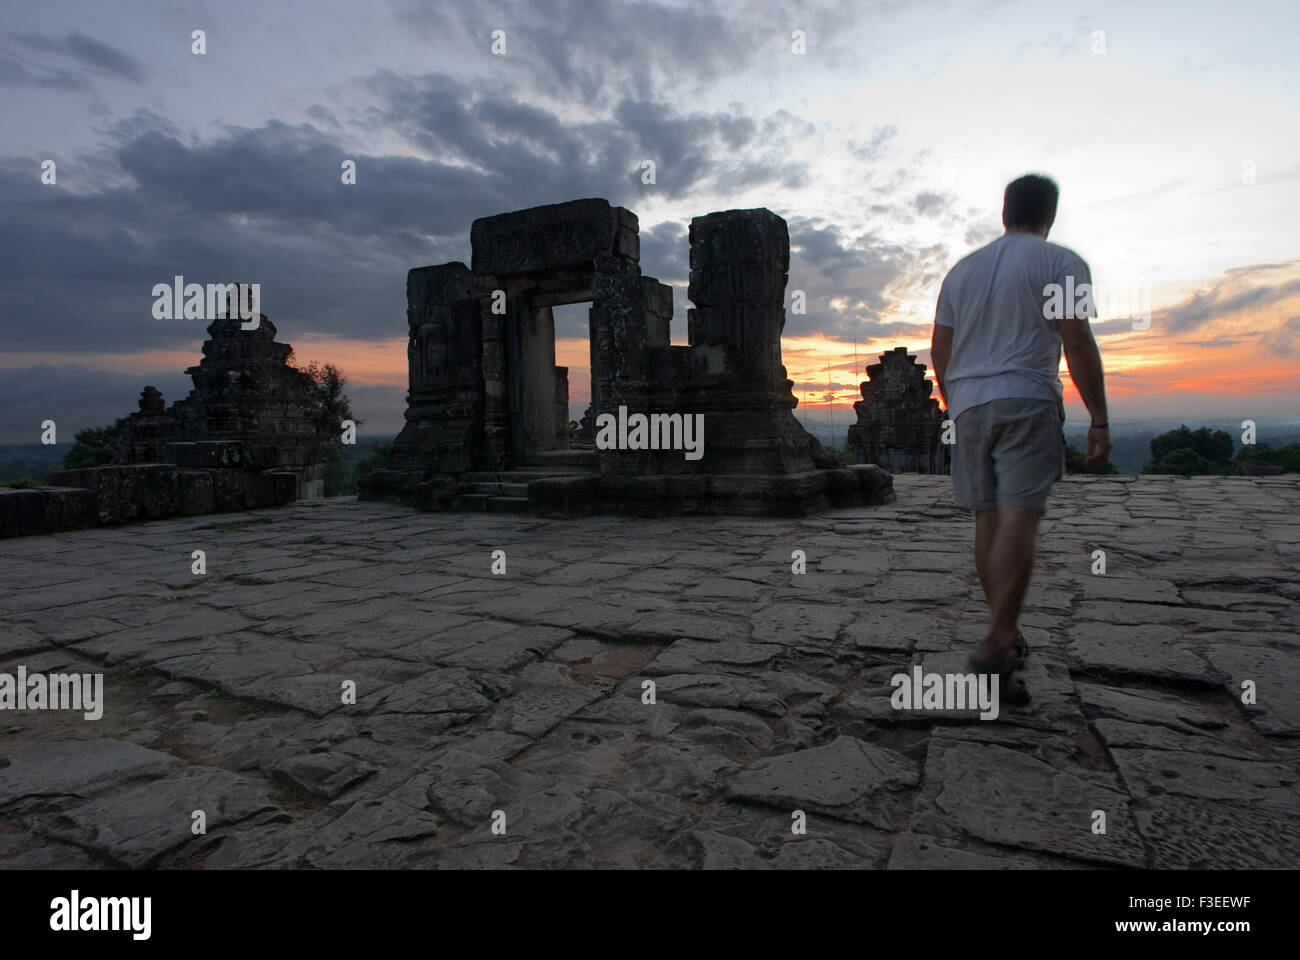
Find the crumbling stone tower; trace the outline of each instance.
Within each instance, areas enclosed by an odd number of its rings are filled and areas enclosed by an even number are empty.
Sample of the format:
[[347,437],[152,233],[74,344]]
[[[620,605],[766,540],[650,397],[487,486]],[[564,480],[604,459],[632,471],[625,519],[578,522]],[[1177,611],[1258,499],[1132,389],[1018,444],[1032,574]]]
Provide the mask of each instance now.
[[256,327],[245,331],[231,301],[226,317],[211,321],[200,364],[187,368],[195,386],[188,396],[167,408],[162,394],[152,385],[142,391],[138,411],[122,420],[124,437],[115,454],[122,464],[172,463],[188,467],[239,467],[247,471],[291,472],[297,476],[297,498],[321,497],[323,490],[324,442],[336,438],[341,427],[331,424],[326,438],[324,425],[316,423],[310,375],[290,365],[291,345],[276,341],[276,327],[262,314]]
[[880,354],[879,362],[867,368],[869,380],[861,383],[862,400],[853,404],[859,421],[848,429],[848,445],[857,461],[876,463],[894,473],[946,474],[950,472],[951,447],[941,442],[945,415],[940,409],[938,400],[931,396],[933,385],[924,377],[927,367],[907,352],[905,346]]

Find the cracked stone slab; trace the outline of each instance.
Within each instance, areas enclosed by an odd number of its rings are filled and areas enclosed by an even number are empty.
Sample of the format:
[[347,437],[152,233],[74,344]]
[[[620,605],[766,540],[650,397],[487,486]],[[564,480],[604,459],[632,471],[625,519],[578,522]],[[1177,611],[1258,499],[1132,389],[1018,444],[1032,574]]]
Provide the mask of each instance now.
[[189,767],[167,777],[45,817],[37,818],[37,832],[85,848],[127,868],[138,869],[157,864],[164,856],[192,843],[201,847],[206,841],[192,832],[194,811],[203,811],[207,832],[238,823],[256,814],[277,809],[260,784],[218,768]]
[[562,686],[539,686],[524,690],[503,700],[498,704],[491,722],[492,728],[520,734],[535,739],[602,696],[602,692],[597,688],[573,684]]
[[1138,828],[1153,852],[1153,867],[1158,870],[1234,869],[1241,870],[1273,869],[1293,870],[1300,861],[1300,826],[1293,815],[1270,810],[1249,808],[1237,803],[1207,803],[1167,794],[1134,812]]
[[838,819],[891,829],[903,814],[905,793],[919,782],[918,766],[903,756],[851,737],[841,736],[827,745],[755,761],[739,771],[726,792],[732,798],[793,811],[799,809],[818,812]]
[[659,677],[656,681],[656,697],[659,702],[689,707],[735,709],[740,707],[771,716],[781,716],[785,711],[785,706],[780,697],[764,687],[766,678],[760,679],[721,674],[678,674]]
[[1118,748],[1110,751],[1133,797],[1160,803],[1167,794],[1199,800],[1234,803],[1249,808],[1268,808],[1292,813],[1300,807],[1300,772],[1294,764],[1242,759],[1184,751]]
[[1154,624],[1131,626],[1085,622],[1075,625],[1069,632],[1071,660],[1079,669],[1123,676],[1211,685],[1216,682],[1209,664],[1190,650],[1177,630],[1170,626]]
[[304,753],[273,762],[265,769],[269,775],[310,795],[327,800],[331,800],[374,774],[377,768],[371,764],[339,752]]
[[163,776],[181,764],[171,755],[120,740],[101,739],[84,741],[63,741],[30,745],[0,756],[0,808],[23,798],[68,796],[91,797],[135,780]]
[[899,835],[891,852],[887,868],[909,870],[946,870],[1075,869],[1080,865],[1067,861],[1028,853],[1004,850],[988,847],[977,850],[965,849],[951,841],[908,831]]
[[[1145,866],[1146,856],[1131,813],[1129,801],[1111,775],[1067,773],[1035,758],[1001,746],[935,737],[930,742],[926,765],[926,783],[913,825],[924,832],[957,837],[967,835],[988,843],[1012,846],[1084,861],[1136,867]],[[1103,836],[1092,832],[1094,810],[1106,812],[1107,831]]]
[[787,644],[804,641],[834,641],[842,629],[853,617],[853,611],[844,607],[825,604],[791,603],[774,604],[753,616],[753,640],[760,642]]
[[[1205,655],[1210,662],[1225,678],[1225,687],[1230,698],[1241,706],[1253,727],[1262,733],[1271,736],[1294,736],[1300,733],[1300,654],[1296,649],[1284,650],[1269,647],[1216,644],[1206,648]],[[1242,704],[1243,682],[1253,681],[1255,689],[1255,704]]]
[[744,711],[719,709],[698,709],[687,714],[674,730],[671,737],[672,741],[687,742],[715,750],[733,760],[760,756],[769,751],[775,740],[771,727],[761,719]]
[[920,642],[932,641],[937,637],[943,637],[945,647],[950,638],[932,613],[909,610],[898,604],[872,604],[860,612],[855,619],[844,627],[841,635],[861,649],[908,652]]
[[644,671],[649,676],[703,672],[714,673],[718,666],[740,668],[755,667],[767,664],[780,655],[784,651],[780,645],[739,640],[723,640],[716,642],[706,642],[690,639],[681,639],[673,643],[649,664]]

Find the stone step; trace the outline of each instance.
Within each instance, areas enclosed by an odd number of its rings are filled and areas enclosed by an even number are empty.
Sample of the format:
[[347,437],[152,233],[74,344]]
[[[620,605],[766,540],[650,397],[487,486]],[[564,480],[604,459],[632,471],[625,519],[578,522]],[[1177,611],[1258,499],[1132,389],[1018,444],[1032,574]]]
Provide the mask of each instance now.
[[471,486],[481,484],[511,485],[516,484],[524,485],[535,480],[574,476],[586,476],[586,472],[568,468],[545,469],[528,467],[520,470],[493,472],[471,472],[463,476],[463,483]]
[[488,511],[495,513],[527,514],[529,510],[527,497],[507,496],[496,496],[488,499]]
[[552,467],[554,466],[577,467],[587,471],[594,472],[598,469],[599,463],[597,455],[594,449],[570,449],[562,450],[544,451],[531,455],[525,467],[542,466]]
[[465,484],[462,495],[477,494],[482,494],[495,497],[527,498],[528,492],[528,482],[507,482],[494,480],[492,481],[478,481]]
[[486,512],[489,508],[489,501],[494,498],[487,494],[474,493],[458,494],[453,501],[453,508],[458,511],[477,512]]

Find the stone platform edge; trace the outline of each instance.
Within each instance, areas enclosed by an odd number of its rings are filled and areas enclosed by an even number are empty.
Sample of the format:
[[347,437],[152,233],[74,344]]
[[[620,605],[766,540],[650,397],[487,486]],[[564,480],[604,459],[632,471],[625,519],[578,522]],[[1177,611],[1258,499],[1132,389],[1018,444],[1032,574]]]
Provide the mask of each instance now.
[[238,467],[189,468],[171,464],[116,465],[50,472],[48,484],[27,488],[0,488],[0,538],[62,532],[146,520],[226,512],[285,505],[297,499],[297,475],[291,471],[252,472]]
[[[573,475],[528,481],[528,513],[543,518],[563,518],[602,514],[617,514],[650,517],[702,515],[737,515],[775,517],[802,517],[830,508],[880,505],[895,501],[892,475],[877,465],[862,464],[783,475],[695,474],[638,476],[613,474]],[[452,477],[431,472],[379,470],[360,480],[359,500],[391,502],[430,511],[451,511],[466,485]]]

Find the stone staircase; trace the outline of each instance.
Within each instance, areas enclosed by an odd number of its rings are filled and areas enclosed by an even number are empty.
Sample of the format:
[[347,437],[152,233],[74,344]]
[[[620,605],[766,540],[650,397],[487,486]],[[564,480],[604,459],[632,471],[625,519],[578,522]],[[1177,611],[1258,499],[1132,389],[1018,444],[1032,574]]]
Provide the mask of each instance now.
[[532,481],[549,478],[594,475],[598,469],[598,460],[594,449],[576,449],[549,451],[536,454],[522,467],[509,471],[468,473],[464,478],[461,491],[453,501],[453,508],[460,511],[528,514],[528,484]]

